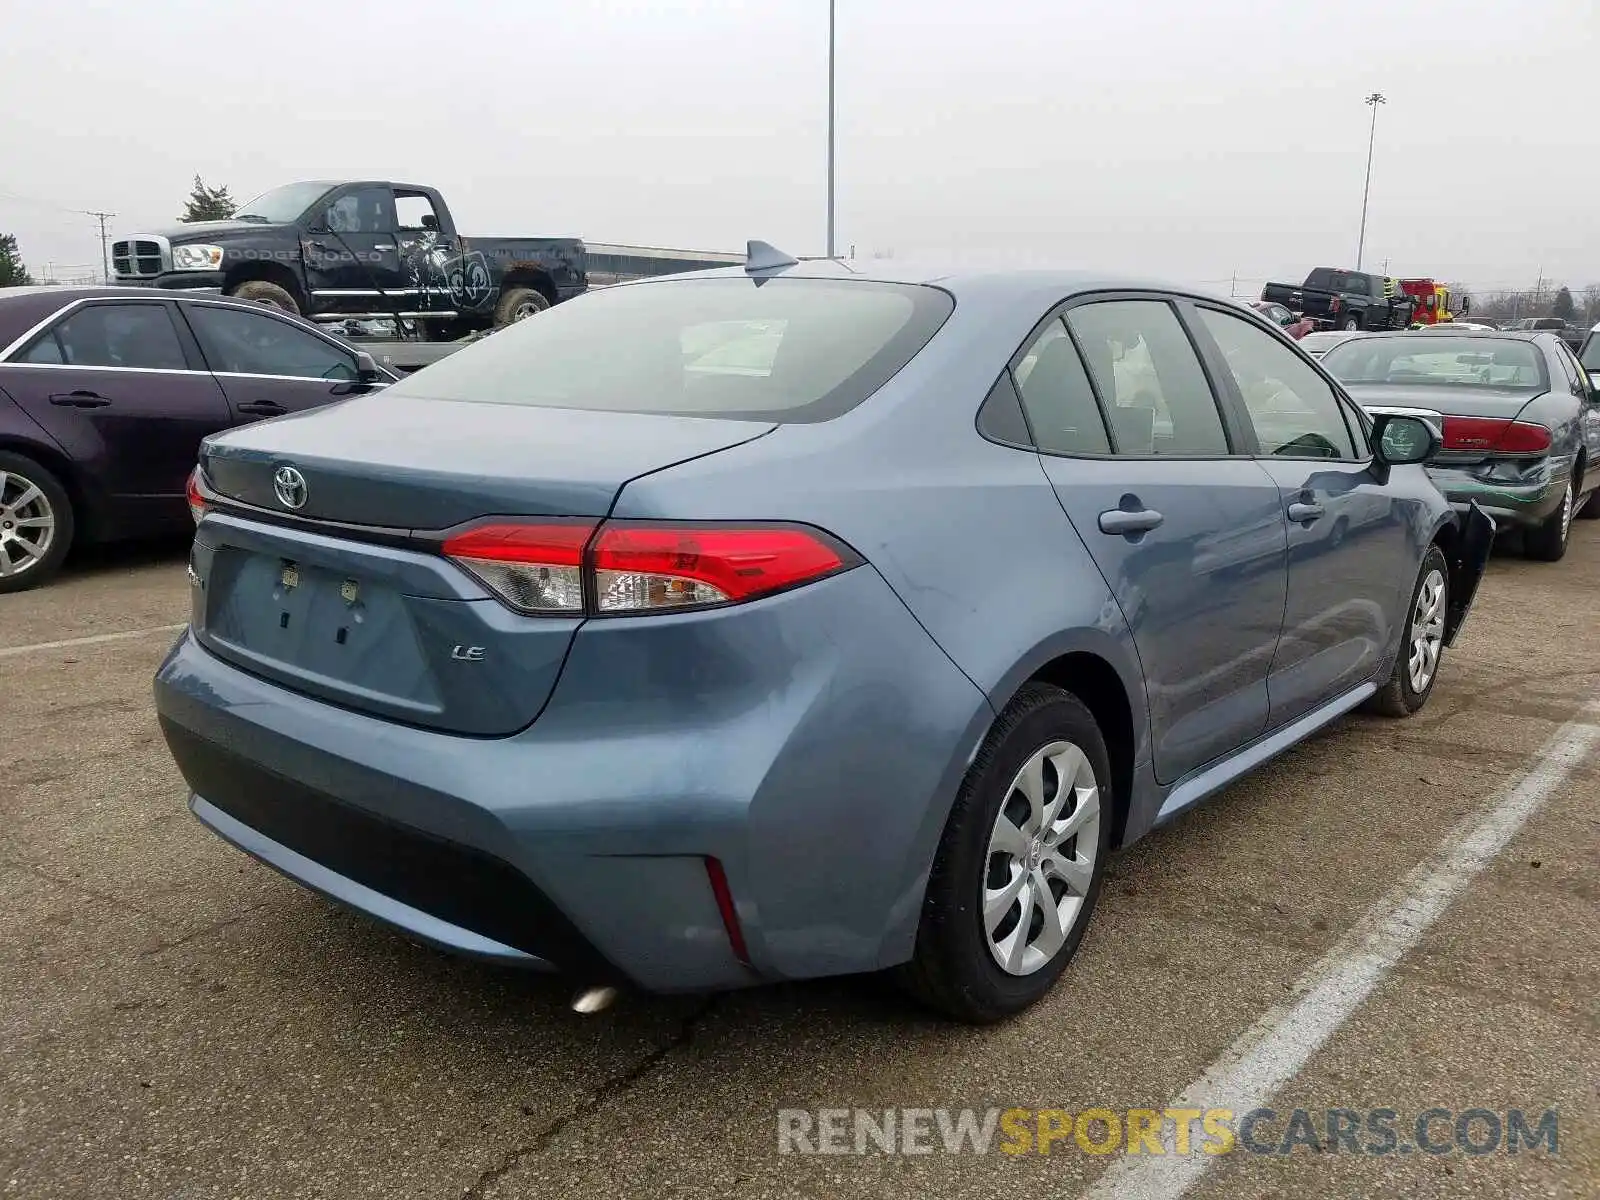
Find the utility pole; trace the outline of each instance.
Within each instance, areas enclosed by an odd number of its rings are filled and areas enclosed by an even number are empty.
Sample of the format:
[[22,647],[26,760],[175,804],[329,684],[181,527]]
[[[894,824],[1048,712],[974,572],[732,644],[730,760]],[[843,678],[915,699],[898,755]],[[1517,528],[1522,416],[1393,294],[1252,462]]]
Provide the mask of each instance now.
[[836,0],[829,0],[828,84],[827,171],[827,256],[830,260],[835,258],[835,10]]
[[99,220],[102,250],[103,282],[109,284],[111,276],[109,266],[108,236],[106,222],[117,214],[113,212],[82,210],[74,210]]
[[1369,151],[1367,163],[1356,263],[1356,269],[1360,271],[1364,249],[1364,242],[1375,137],[1376,114],[1379,105],[1386,103],[1386,99],[1381,93],[1375,91],[1363,100],[1372,110],[1371,129],[1369,135]]

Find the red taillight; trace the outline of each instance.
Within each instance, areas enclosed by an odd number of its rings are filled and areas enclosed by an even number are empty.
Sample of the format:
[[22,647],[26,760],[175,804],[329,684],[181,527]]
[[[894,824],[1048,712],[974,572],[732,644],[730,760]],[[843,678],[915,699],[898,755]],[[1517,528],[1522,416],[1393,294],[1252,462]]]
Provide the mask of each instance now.
[[186,496],[193,520],[197,526],[206,512],[207,506],[199,484],[200,470],[197,466],[188,477],[186,488]]
[[1341,307],[1341,299],[1337,296],[1331,297],[1329,308],[1330,312],[1337,313]]
[[443,553],[467,569],[514,608],[526,613],[582,613],[584,609],[582,579],[582,553],[593,532],[594,523],[586,521],[562,522],[484,525],[445,540]]
[[656,611],[743,601],[830,574],[845,565],[842,553],[813,533],[796,527],[687,527],[637,524],[619,525],[603,525],[592,552],[597,608],[602,613]]
[[584,593],[587,580],[595,614],[614,615],[669,611],[739,603],[815,580],[855,564],[851,553],[820,532],[793,525],[703,526],[653,522],[604,523],[597,532],[589,521],[487,524],[447,539],[442,550],[518,610],[529,613],[581,613],[587,610]]
[[1553,443],[1548,429],[1540,425],[1507,419],[1453,416],[1446,416],[1443,425],[1443,448],[1447,450],[1507,454],[1536,454],[1548,451]]

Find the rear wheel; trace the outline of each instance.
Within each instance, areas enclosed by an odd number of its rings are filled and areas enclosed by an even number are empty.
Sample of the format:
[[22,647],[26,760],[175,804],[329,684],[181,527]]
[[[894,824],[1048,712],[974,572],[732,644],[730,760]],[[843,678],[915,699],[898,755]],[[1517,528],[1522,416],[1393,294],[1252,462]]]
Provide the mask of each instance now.
[[1002,713],[968,773],[948,819],[928,885],[913,958],[899,972],[901,982],[919,1000],[948,1017],[975,1023],[993,1022],[1027,1008],[1046,993],[1065,968],[1080,944],[1098,896],[1109,849],[1112,810],[1109,760],[1102,734],[1089,710],[1070,692],[1030,683]]
[[543,294],[532,288],[513,286],[503,293],[496,308],[494,322],[496,326],[505,326],[547,310],[551,304]]
[[29,458],[9,452],[0,452],[0,593],[20,591],[44,583],[57,572],[71,545],[75,518],[65,489],[52,473]]
[[1361,326],[1359,318],[1354,315],[1350,315],[1343,319],[1341,323],[1340,328],[1347,331],[1356,331],[1360,330]]
[[1563,558],[1567,549],[1575,502],[1573,484],[1568,481],[1560,505],[1541,524],[1526,531],[1524,537],[1524,552],[1526,557],[1539,561],[1554,562]]
[[1366,704],[1367,710],[1399,719],[1412,715],[1424,706],[1435,684],[1442,654],[1445,619],[1448,611],[1449,577],[1447,560],[1438,546],[1431,546],[1424,558],[1413,593],[1402,644],[1389,680]]
[[296,316],[301,315],[300,307],[291,293],[278,285],[262,280],[250,280],[236,286],[229,294],[239,299],[252,301],[287,312]]

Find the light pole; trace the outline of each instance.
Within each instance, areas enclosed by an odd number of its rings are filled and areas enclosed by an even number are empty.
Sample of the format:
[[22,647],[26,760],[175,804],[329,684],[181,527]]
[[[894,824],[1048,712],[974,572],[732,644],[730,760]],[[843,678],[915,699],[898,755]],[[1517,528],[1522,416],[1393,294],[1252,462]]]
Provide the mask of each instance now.
[[836,0],[829,0],[828,85],[827,168],[827,229],[826,246],[827,256],[830,260],[835,258],[835,8]]
[[1376,116],[1378,106],[1386,103],[1386,98],[1380,93],[1375,91],[1363,100],[1372,110],[1371,130],[1369,134],[1369,151],[1367,163],[1358,246],[1356,261],[1356,269],[1360,271],[1364,249],[1364,241],[1370,183],[1375,135]]

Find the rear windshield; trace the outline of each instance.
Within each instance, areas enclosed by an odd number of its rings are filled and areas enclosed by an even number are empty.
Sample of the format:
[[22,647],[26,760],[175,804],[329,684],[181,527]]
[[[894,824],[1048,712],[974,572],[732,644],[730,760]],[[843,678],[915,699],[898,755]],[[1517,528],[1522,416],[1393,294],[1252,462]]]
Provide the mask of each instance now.
[[1320,359],[1325,368],[1346,384],[1447,385],[1522,390],[1547,388],[1540,349],[1526,341],[1440,335],[1399,337],[1359,338],[1334,346]]
[[849,280],[718,278],[646,282],[607,288],[558,305],[449,356],[387,389],[390,394],[432,399],[787,422],[825,421],[855,407],[901,369],[937,331],[954,307],[950,295],[933,287]]

